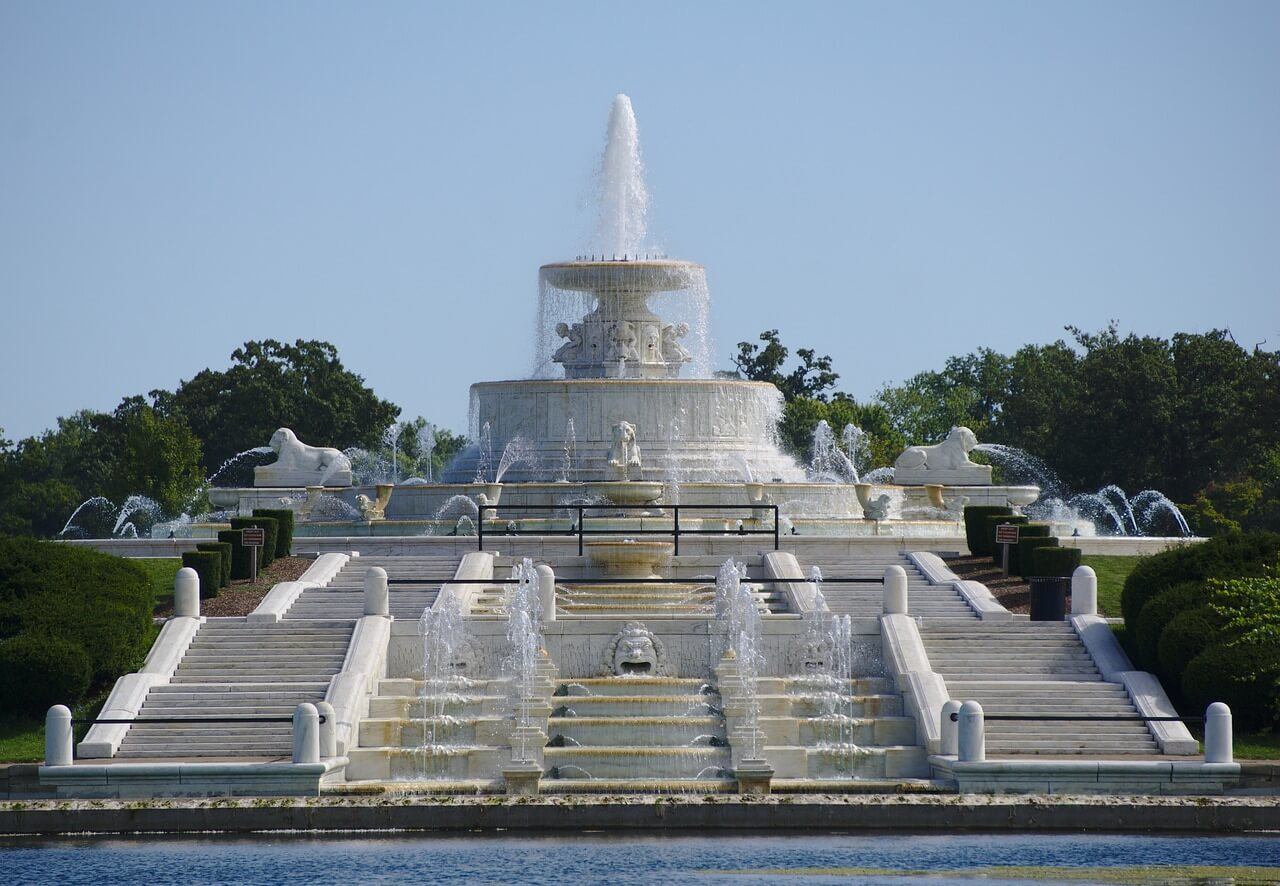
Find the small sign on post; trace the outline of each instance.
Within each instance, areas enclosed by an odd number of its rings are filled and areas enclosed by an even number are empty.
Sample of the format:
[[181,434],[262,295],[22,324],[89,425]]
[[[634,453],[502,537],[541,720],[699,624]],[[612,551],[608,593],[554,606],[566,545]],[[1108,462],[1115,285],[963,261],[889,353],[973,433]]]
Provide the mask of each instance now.
[[242,530],[241,540],[242,544],[251,550],[251,581],[256,581],[257,577],[259,560],[258,553],[259,549],[264,546],[266,535],[265,529],[258,527],[250,527]]
[[1001,524],[996,527],[995,534],[995,541],[1002,546],[1002,571],[1004,576],[1009,576],[1009,551],[1010,545],[1016,545],[1019,541],[1019,526],[1015,524]]

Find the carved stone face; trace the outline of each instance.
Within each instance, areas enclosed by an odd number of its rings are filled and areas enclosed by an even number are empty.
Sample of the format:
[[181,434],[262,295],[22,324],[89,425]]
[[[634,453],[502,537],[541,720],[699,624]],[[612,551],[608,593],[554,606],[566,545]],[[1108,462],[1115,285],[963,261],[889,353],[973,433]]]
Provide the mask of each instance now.
[[805,643],[802,666],[803,672],[807,674],[825,673],[827,669],[827,661],[830,650],[826,643],[819,642]]
[[614,656],[614,671],[616,675],[637,674],[654,674],[658,668],[658,655],[652,637],[645,633],[627,633],[619,639]]

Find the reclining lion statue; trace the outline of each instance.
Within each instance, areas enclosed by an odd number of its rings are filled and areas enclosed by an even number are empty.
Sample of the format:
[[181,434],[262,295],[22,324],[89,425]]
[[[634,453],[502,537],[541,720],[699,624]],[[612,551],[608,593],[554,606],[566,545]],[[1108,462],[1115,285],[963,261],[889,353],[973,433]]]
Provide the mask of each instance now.
[[[953,427],[943,442],[935,445],[911,446],[905,449],[895,462],[895,479],[901,483],[907,476],[916,477],[937,472],[942,473],[967,475],[977,479],[986,478],[985,482],[989,482],[990,467],[970,461],[969,454],[978,444],[975,434],[966,427]],[[934,482],[928,480],[917,482]]]
[[333,478],[341,479],[343,485],[350,485],[351,460],[336,448],[312,446],[302,443],[290,428],[279,428],[271,437],[268,447],[279,455],[277,461],[254,470],[256,478],[292,476],[296,478],[308,475],[316,480],[315,485],[324,485],[324,481]]

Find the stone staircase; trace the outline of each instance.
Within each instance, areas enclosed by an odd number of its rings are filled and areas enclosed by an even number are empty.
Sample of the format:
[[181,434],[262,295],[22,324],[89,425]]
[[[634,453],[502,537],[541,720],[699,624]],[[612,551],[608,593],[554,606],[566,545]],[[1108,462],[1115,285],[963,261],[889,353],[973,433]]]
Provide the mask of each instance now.
[[[1077,634],[1068,622],[1032,622],[1022,619],[997,622],[960,619],[926,620],[920,632],[933,670],[944,676],[951,699],[979,701],[986,715],[1067,716],[1138,716],[1122,684],[1105,682]],[[1031,755],[1155,755],[1161,753],[1145,722],[1009,721],[986,720],[986,749],[990,756]]]
[[389,581],[408,580],[407,584],[392,583],[389,587],[390,614],[398,620],[417,620],[425,609],[434,603],[442,583],[454,576],[459,560],[458,556],[400,556],[379,555],[352,557],[326,587],[311,588],[304,592],[286,613],[285,619],[357,619],[363,614],[363,583],[366,571],[375,566],[386,570]]
[[831,612],[840,615],[850,615],[856,618],[878,618],[882,611],[883,588],[880,582],[888,565],[902,566],[907,573],[909,610],[911,615],[926,618],[977,618],[962,596],[950,585],[933,585],[906,556],[896,553],[879,555],[814,557],[802,561],[805,575],[814,564],[818,566],[826,578],[846,577],[876,579],[875,584],[823,582],[822,591]]
[[[135,723],[129,727],[116,756],[121,757],[288,757],[292,751],[291,718],[298,703],[323,701],[330,680],[342,667],[354,624],[352,620],[300,620],[251,624],[243,618],[210,618],[201,626],[169,684],[151,687]],[[145,723],[151,718],[247,717],[281,717],[286,721],[275,723]]]

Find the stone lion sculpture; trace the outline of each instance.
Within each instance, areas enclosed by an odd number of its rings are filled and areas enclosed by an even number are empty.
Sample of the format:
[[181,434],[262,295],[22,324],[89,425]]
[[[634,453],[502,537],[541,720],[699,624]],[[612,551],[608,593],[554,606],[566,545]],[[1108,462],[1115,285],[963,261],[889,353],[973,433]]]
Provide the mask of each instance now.
[[351,463],[349,458],[336,448],[312,446],[302,443],[290,428],[280,428],[272,436],[269,443],[270,448],[278,454],[278,459],[271,467],[295,471],[314,472],[323,478],[339,472],[351,470]]
[[899,456],[895,463],[895,469],[921,470],[959,470],[977,465],[969,459],[968,454],[976,447],[978,442],[974,433],[966,427],[953,427],[944,441],[935,445],[910,446]]
[[637,442],[635,426],[628,422],[620,421],[612,428],[612,441],[607,462],[614,470],[619,479],[628,479],[631,468],[638,468],[642,466],[640,449]]

